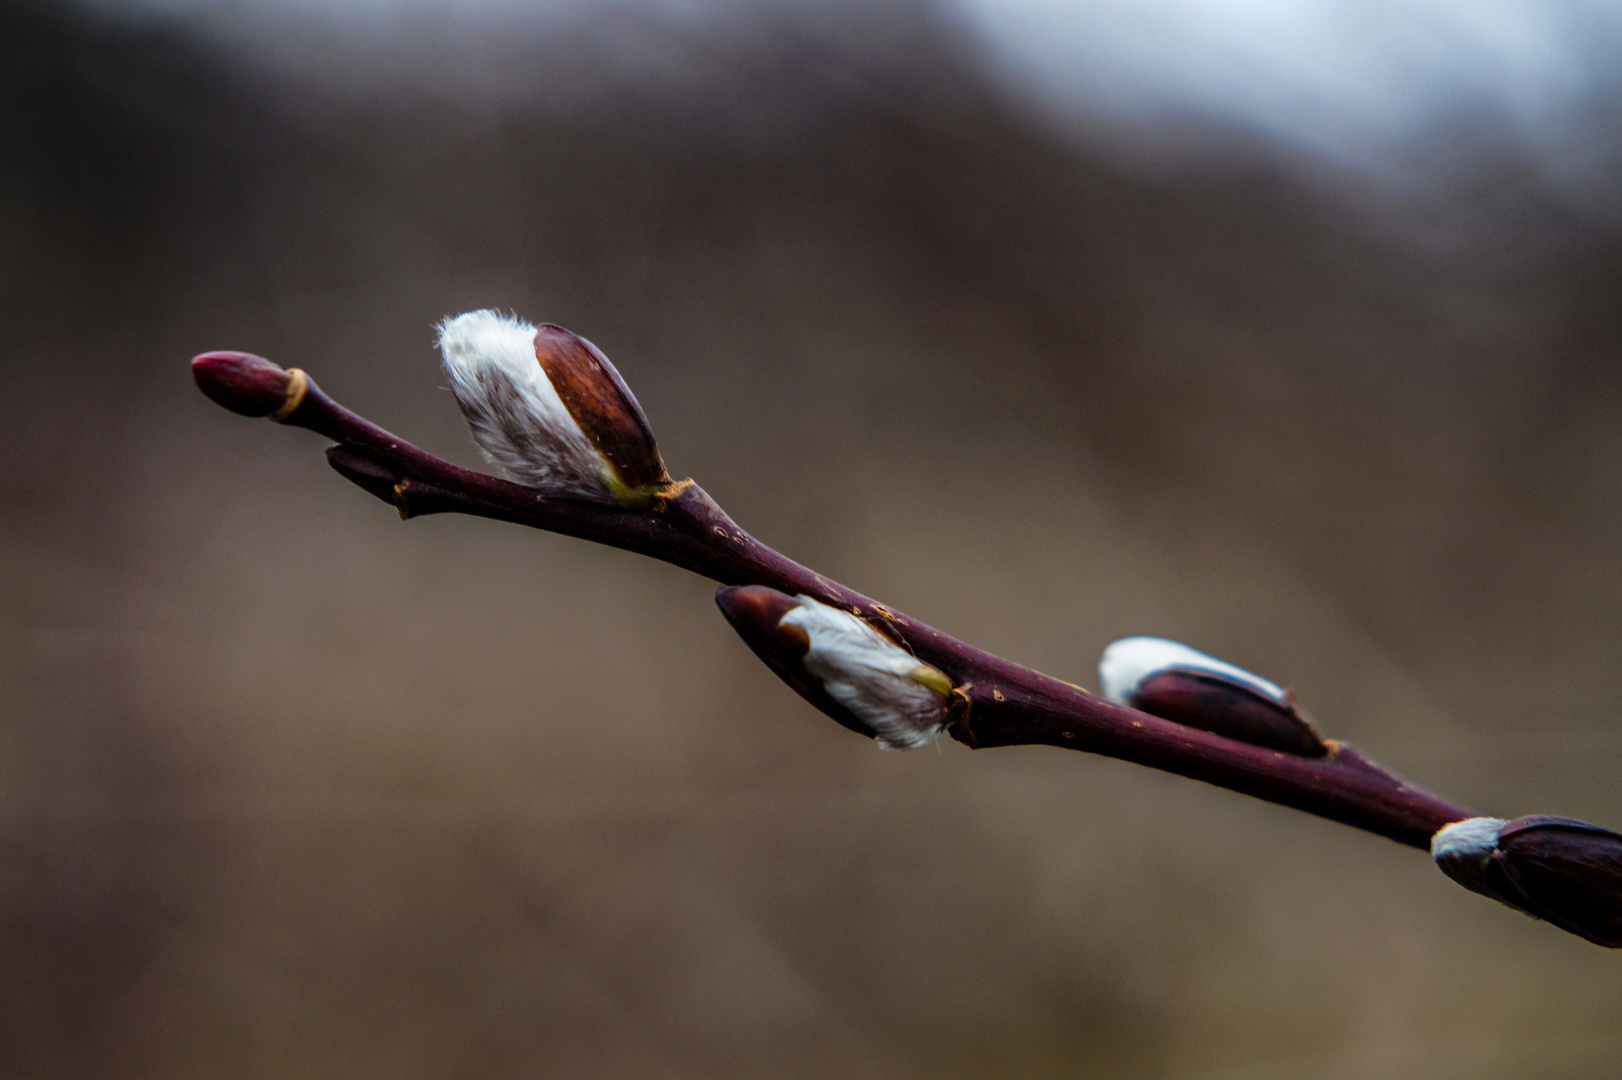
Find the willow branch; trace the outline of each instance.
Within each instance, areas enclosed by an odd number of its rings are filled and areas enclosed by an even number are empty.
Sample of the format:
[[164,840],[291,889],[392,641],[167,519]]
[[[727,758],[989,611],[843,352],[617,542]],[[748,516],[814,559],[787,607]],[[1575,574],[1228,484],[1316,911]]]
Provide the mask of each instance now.
[[[230,410],[317,432],[334,441],[326,456],[336,472],[409,517],[460,512],[573,536],[659,559],[718,582],[721,609],[757,655],[804,697],[837,721],[893,746],[917,746],[944,730],[971,749],[1038,744],[1094,753],[1160,769],[1346,824],[1431,853],[1443,870],[1461,884],[1603,945],[1622,946],[1622,835],[1564,818],[1489,819],[1411,784],[1347,744],[1321,738],[1286,690],[1172,642],[1154,644],[1200,660],[1134,682],[1133,709],[975,648],[792,561],[744,532],[693,480],[671,481],[634,399],[600,352],[559,327],[529,328],[546,382],[511,357],[462,357],[448,330],[441,337],[454,390],[479,442],[511,472],[530,470],[543,490],[455,466],[410,444],[335,402],[304,374],[243,353],[211,353],[193,360],[194,375],[204,393]],[[447,324],[483,319],[475,331],[507,332],[482,311]],[[889,708],[899,728],[875,719],[875,700]],[[845,676],[822,665],[846,662]]]
[[1347,824],[1422,849],[1442,825],[1475,816],[1473,811],[1416,788],[1346,744],[1332,743],[1328,755],[1305,758],[1231,739],[1108,702],[1078,687],[977,649],[799,564],[754,539],[731,519],[701,487],[689,480],[665,485],[647,510],[621,509],[543,495],[530,488],[454,465],[415,446],[338,404],[300,371],[288,377],[303,389],[279,423],[308,429],[335,441],[326,456],[335,471],[398,510],[402,518],[453,512],[501,520],[584,539],[659,559],[726,585],[762,585],[790,595],[806,595],[882,624],[920,659],[944,671],[962,691],[958,713],[948,732],[970,748],[1041,744],[1105,755],[1189,777]]

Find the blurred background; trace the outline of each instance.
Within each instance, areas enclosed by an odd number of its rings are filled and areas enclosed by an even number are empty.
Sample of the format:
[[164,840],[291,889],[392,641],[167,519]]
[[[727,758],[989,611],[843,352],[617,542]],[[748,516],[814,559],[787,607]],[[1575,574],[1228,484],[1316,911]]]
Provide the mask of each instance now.
[[1168,634],[1295,688],[1323,727],[1421,783],[1494,814],[1564,813],[1622,827],[1622,14],[1617,5],[1503,0],[1152,0],[695,0],[5,3],[0,12],[0,887],[0,1074],[9,1077],[727,1077],[1604,1078],[1622,1069],[1622,985],[1616,956],[1463,892],[1412,849],[1192,782],[1050,748],[886,754],[815,713],[757,664],[713,609],[711,584],[656,562],[483,520],[397,516],[326,469],[318,437],[228,415],[197,394],[184,363],[203,349],[246,349],[309,370],[334,397],[433,452],[478,465],[431,347],[438,317],[490,305],[592,337],[635,388],[676,476],[693,475],[747,528],[785,553],[970,642],[1089,687],[1100,648],[1125,634]]

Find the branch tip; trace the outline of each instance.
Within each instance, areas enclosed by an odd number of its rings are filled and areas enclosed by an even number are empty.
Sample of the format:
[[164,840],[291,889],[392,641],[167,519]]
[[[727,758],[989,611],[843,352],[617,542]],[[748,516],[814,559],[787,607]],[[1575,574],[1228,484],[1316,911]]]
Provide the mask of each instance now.
[[1452,823],[1437,831],[1432,841],[1432,856],[1441,870],[1463,886],[1604,947],[1622,948],[1622,835],[1581,820],[1533,814],[1509,821],[1481,816]]
[[217,351],[200,354],[191,361],[192,374],[199,389],[215,403],[239,415],[270,418],[283,422],[303,400],[309,384],[308,376],[296,369],[289,371],[255,354],[231,351]]

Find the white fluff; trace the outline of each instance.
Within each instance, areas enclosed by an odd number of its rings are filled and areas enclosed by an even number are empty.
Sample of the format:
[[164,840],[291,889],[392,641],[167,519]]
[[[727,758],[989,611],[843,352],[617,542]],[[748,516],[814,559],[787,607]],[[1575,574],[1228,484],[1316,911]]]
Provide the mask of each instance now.
[[1499,832],[1506,823],[1503,819],[1476,817],[1446,825],[1435,833],[1431,842],[1431,852],[1433,859],[1445,874],[1471,891],[1500,900],[1486,885],[1485,868],[1496,846]]
[[949,682],[943,674],[923,663],[855,616],[801,594],[798,606],[789,610],[779,622],[801,627],[810,638],[810,648],[803,660],[806,670],[821,681],[828,694],[873,729],[881,746],[891,749],[913,749],[933,743],[947,724],[949,695],[918,680],[921,675],[943,685]]
[[438,329],[444,370],[473,435],[486,456],[516,482],[552,494],[596,502],[617,503],[610,481],[611,466],[596,450],[559,397],[537,359],[535,345],[536,327],[486,308],[443,320]]
[[1101,686],[1106,699],[1121,704],[1129,704],[1129,699],[1140,683],[1151,675],[1172,668],[1190,669],[1223,676],[1248,686],[1280,704],[1287,704],[1286,692],[1275,684],[1228,663],[1216,659],[1175,641],[1153,637],[1133,637],[1115,641],[1104,650],[1099,665]]

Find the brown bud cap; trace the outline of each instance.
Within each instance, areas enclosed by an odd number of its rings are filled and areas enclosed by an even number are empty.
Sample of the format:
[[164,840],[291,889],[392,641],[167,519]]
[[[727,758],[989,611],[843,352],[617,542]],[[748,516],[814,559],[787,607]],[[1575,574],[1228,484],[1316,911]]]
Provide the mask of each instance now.
[[1485,884],[1501,900],[1601,946],[1622,948],[1622,835],[1577,819],[1533,815],[1512,820],[1499,829],[1496,845],[1484,868]]
[[874,730],[828,694],[819,680],[806,671],[803,660],[810,648],[809,634],[802,628],[792,624],[782,625],[780,619],[800,603],[796,598],[766,586],[735,586],[718,589],[715,599],[725,617],[753,652],[786,683],[810,703],[845,727],[870,738],[875,737]]
[[1129,696],[1128,703],[1142,711],[1173,722],[1219,734],[1232,739],[1304,757],[1321,757],[1328,750],[1317,730],[1290,693],[1278,700],[1249,685],[1216,673],[1182,668],[1171,668],[1143,677]]
[[557,325],[541,324],[534,339],[536,357],[563,404],[595,449],[608,463],[627,493],[646,492],[671,481],[643,411],[609,360],[591,342]]
[[257,355],[230,351],[218,351],[198,355],[190,362],[193,376],[200,390],[214,402],[240,415],[284,420],[301,402],[308,385],[307,377],[297,369],[287,370]]

